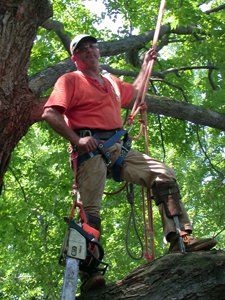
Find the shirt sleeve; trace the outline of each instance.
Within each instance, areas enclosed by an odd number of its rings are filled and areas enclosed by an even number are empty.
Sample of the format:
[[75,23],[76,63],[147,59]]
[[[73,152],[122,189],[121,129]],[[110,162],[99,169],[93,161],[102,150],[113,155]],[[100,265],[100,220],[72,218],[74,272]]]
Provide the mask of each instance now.
[[121,107],[127,107],[130,103],[132,99],[133,95],[133,89],[134,89],[132,84],[130,83],[125,82],[116,77],[112,76],[112,77],[116,82],[118,86],[120,91],[121,103]]
[[71,79],[68,74],[64,74],[66,75],[61,76],[56,82],[53,90],[44,107],[44,108],[51,107],[59,107],[65,112],[68,108],[72,99],[74,91],[74,85]]

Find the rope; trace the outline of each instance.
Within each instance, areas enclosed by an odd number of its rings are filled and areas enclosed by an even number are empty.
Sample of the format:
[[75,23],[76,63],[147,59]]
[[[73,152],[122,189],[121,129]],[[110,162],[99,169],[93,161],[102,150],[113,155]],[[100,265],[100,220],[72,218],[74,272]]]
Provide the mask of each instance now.
[[[143,81],[135,99],[133,107],[131,113],[130,117],[128,119],[128,124],[133,126],[134,119],[139,112],[141,116],[141,127],[139,135],[140,136],[141,131],[145,138],[145,153],[150,157],[149,148],[150,144],[148,131],[147,126],[147,117],[145,99],[148,87],[149,82],[153,68],[156,57],[154,56],[154,52],[156,51],[163,15],[166,4],[166,0],[162,0],[160,5],[156,28],[153,39],[152,47],[149,51],[152,49],[152,57],[148,63],[147,67],[143,76]],[[148,260],[154,259],[154,237],[153,222],[152,203],[151,190],[147,189],[146,193],[147,195],[147,199],[145,199],[145,191],[143,186],[142,188],[142,203],[144,226],[145,253],[144,257]],[[149,250],[152,250],[150,255]],[[148,222],[146,219],[147,216]]]
[[[139,260],[143,258],[144,247],[137,228],[135,215],[134,202],[134,190],[133,185],[131,182],[128,187],[128,185],[126,186],[127,194],[127,199],[130,204],[131,208],[131,209],[128,220],[126,233],[125,240],[125,244],[126,250],[128,254],[131,258],[135,260]],[[133,219],[133,225],[135,234],[137,238],[141,249],[140,250],[140,255],[138,256],[134,256],[134,255],[130,250],[128,244],[129,241],[131,224],[131,223]],[[129,190],[130,188],[130,192]]]
[[126,181],[125,183],[122,187],[115,191],[111,192],[104,192],[105,195],[110,196],[115,195],[119,193],[126,188],[126,187],[128,183]]
[[[141,108],[141,107],[145,102],[145,98],[147,90],[149,79],[151,75],[153,69],[155,58],[153,57],[148,63],[147,67],[144,74],[144,79],[142,83],[141,87],[138,92],[131,112],[130,121],[134,122],[133,121],[136,115],[140,112]],[[153,39],[152,48],[155,52],[156,51],[161,25],[162,20],[166,4],[166,0],[162,0],[160,5],[158,17],[155,31]],[[140,105],[139,103],[139,99],[141,98]]]

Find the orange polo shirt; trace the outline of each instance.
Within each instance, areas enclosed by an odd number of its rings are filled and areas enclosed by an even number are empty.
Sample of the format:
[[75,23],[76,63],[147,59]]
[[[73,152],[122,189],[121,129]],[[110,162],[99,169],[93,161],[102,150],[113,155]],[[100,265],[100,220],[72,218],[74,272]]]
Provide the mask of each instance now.
[[[76,71],[65,74],[58,79],[50,96],[44,107],[59,107],[66,117],[65,119],[69,127],[76,130],[85,128],[109,130],[123,127],[122,126],[121,111],[121,107],[125,107],[129,105],[132,97],[133,89],[132,85],[124,82],[117,78],[112,76],[110,80],[103,76],[104,86],[100,85],[97,80],[85,75],[81,71]],[[113,80],[117,86],[117,91],[110,81]]]

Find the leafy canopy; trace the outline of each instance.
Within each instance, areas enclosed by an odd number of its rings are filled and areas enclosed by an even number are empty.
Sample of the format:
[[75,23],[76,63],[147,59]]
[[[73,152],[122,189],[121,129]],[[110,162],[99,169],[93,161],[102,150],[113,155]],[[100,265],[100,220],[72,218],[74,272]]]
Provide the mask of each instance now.
[[[70,193],[73,177],[68,161],[67,143],[43,123],[33,125],[14,151],[9,170],[6,177],[4,191],[0,200],[1,206],[0,218],[1,247],[0,290],[3,299],[58,299],[62,284],[63,268],[58,265],[58,258],[66,225],[62,217],[69,214],[71,198]],[[214,235],[225,227],[224,174],[225,142],[224,133],[214,129],[201,127],[163,116],[149,115],[150,155],[174,167],[186,207],[194,224],[194,234],[200,237]],[[170,35],[168,41],[159,53],[159,59],[155,66],[156,71],[189,66],[214,65],[219,68],[213,73],[212,78],[216,88],[212,89],[207,70],[189,70],[168,74],[165,81],[153,81],[158,94],[184,101],[220,112],[225,113],[224,98],[224,41],[225,24],[223,11],[207,15],[201,11],[196,0],[184,1],[169,1],[165,14],[164,23],[169,23],[173,29],[179,26],[196,26],[196,33],[188,35]],[[64,24],[64,31],[72,38],[75,34],[85,32],[96,35],[103,40],[112,40],[144,32],[155,27],[158,11],[159,1],[134,1],[120,0],[103,2],[107,8],[100,17],[88,10],[84,5],[84,1],[53,0],[54,19]],[[125,251],[125,235],[130,207],[126,200],[126,192],[113,196],[104,196],[102,203],[103,232],[102,239],[106,254],[104,259],[111,265],[105,277],[109,282],[120,279],[131,270],[144,261],[136,261],[129,258]],[[40,27],[32,50],[29,73],[31,75],[66,58],[68,54],[54,32],[46,30]],[[164,253],[161,221],[157,209],[153,204],[154,214],[155,242],[157,258]],[[114,68],[136,70],[137,68],[128,63],[126,54],[103,59]],[[143,241],[143,219],[141,209],[140,188],[135,186],[135,206],[138,231]],[[118,27],[118,34],[107,28],[98,32],[98,24],[102,23],[108,14]],[[138,256],[140,250],[134,230],[130,227],[129,249]],[[107,181],[106,192],[116,191],[119,186],[111,181]],[[134,148],[144,152],[144,140],[142,138],[133,144]],[[218,237],[218,248],[224,248],[225,235],[223,231]],[[135,135],[139,131],[137,122],[131,134]],[[221,5],[223,1],[212,1],[213,7]],[[92,1],[95,7],[100,1]],[[123,76],[124,81],[133,79]]]

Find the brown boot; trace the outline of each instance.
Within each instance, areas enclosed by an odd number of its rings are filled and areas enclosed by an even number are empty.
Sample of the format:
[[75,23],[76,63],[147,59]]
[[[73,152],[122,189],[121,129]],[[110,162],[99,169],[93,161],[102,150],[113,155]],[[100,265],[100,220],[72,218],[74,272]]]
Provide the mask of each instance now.
[[81,288],[81,293],[87,293],[88,291],[97,289],[101,288],[105,286],[105,280],[104,276],[99,273],[94,273],[90,275],[89,274],[84,272],[80,272],[80,276],[82,284],[81,285],[80,290]]
[[[211,238],[199,239],[197,239],[192,236],[188,234],[186,234],[182,236],[186,251],[188,252],[203,251],[207,251],[214,247],[216,244],[217,243],[215,239]],[[174,252],[178,252],[180,251],[178,238],[177,240],[171,241],[169,251],[170,253]]]

